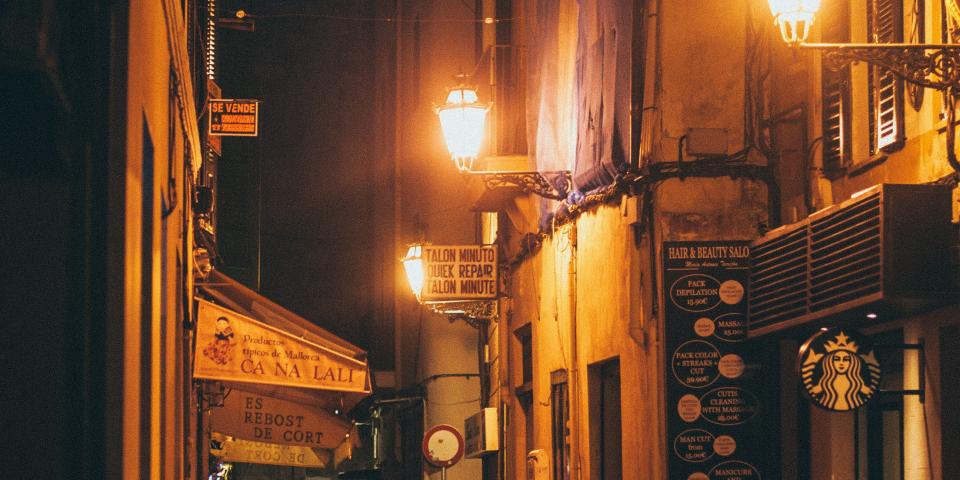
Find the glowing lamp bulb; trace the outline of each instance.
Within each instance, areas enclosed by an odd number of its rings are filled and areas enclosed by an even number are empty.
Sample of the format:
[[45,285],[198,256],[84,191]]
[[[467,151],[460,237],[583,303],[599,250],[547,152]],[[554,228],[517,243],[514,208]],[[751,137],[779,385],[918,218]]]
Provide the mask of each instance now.
[[419,300],[424,281],[424,270],[422,258],[422,245],[416,244],[410,246],[405,257],[401,260],[403,264],[411,291]]
[[820,6],[820,0],[767,0],[774,18],[775,24],[779,29],[783,40],[789,44],[794,45],[804,42],[808,37],[817,12]]
[[445,141],[450,155],[461,171],[469,171],[474,160],[478,157],[483,138],[486,115],[489,109],[488,105],[478,103],[478,97],[475,89],[460,85],[450,90],[445,104],[437,108],[437,113],[439,117]]

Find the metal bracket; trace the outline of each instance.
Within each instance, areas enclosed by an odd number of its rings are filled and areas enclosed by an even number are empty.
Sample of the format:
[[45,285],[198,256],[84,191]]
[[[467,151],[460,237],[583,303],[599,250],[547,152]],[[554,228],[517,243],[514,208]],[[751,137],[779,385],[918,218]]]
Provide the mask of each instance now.
[[952,44],[869,43],[865,44],[802,43],[800,48],[822,51],[824,63],[831,69],[836,70],[848,64],[861,61],[884,68],[909,84],[939,90],[944,94],[947,119],[946,149],[948,163],[956,172],[960,172],[960,163],[955,152],[956,118],[956,106],[960,90],[960,45]]
[[879,390],[879,394],[896,395],[917,395],[921,404],[925,404],[925,370],[924,339],[920,338],[916,344],[886,344],[874,345],[874,348],[884,348],[906,350],[916,350],[918,355],[918,370],[919,376],[917,389],[885,390]]
[[[526,192],[531,193],[554,200],[564,200],[572,189],[572,177],[569,171],[540,172],[534,171],[470,171],[471,174],[481,175],[487,188],[516,187]],[[555,183],[548,181],[544,174],[556,177]]]
[[472,327],[478,329],[485,325],[489,321],[495,319],[499,314],[498,302],[494,300],[486,301],[463,301],[426,303],[425,305],[432,311],[449,317],[450,321],[462,320]]
[[823,52],[823,61],[829,68],[836,70],[853,62],[864,62],[884,68],[903,80],[912,84],[943,91],[951,87],[960,87],[960,45],[937,44],[881,43],[850,44],[814,43],[803,43],[800,48],[817,50]]

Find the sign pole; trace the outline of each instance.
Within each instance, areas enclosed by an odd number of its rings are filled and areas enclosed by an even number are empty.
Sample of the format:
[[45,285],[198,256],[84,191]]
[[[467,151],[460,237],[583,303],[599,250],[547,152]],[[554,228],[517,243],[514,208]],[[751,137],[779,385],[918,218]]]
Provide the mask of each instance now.
[[441,480],[446,480],[446,467],[443,467],[441,470]]

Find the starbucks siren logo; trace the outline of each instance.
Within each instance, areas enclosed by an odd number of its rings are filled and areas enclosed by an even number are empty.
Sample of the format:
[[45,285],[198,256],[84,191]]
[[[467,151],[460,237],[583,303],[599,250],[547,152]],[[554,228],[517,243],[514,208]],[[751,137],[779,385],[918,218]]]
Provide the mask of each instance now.
[[799,352],[800,372],[806,394],[815,405],[830,411],[848,411],[857,409],[871,400],[877,393],[880,382],[880,366],[867,339],[852,331],[836,330],[824,330],[819,332],[804,343]]

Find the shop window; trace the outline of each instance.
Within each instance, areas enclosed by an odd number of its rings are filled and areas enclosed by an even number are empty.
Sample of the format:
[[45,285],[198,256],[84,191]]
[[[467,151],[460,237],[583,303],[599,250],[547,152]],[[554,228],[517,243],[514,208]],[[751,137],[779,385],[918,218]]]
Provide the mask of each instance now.
[[[813,405],[800,390],[796,382],[781,382],[780,392],[781,432],[781,479],[830,480],[841,478],[857,480],[899,480],[904,478],[904,435],[903,396],[895,393],[880,394],[865,406],[851,413],[825,411]],[[880,390],[895,391],[904,389],[904,350],[895,346],[903,343],[903,330],[893,330],[870,336],[877,358],[882,367]],[[796,353],[800,342],[789,340],[781,343],[781,378],[789,378],[796,375]]]
[[[849,65],[836,71],[822,67],[821,85],[823,101],[821,114],[822,124],[822,151],[824,172],[829,175],[839,171],[850,163],[850,136],[851,74]],[[824,2],[823,15],[822,37],[824,42],[850,42],[850,32],[849,5],[847,0]]]
[[551,373],[551,398],[550,402],[551,408],[552,454],[553,480],[567,480],[571,478],[570,473],[571,459],[570,443],[571,437],[569,392],[567,378],[567,372],[563,370],[558,370]]
[[589,366],[588,371],[590,434],[591,479],[610,480],[622,478],[621,408],[620,366],[618,358]]
[[[857,463],[854,477],[859,480],[899,480],[903,478],[903,396],[896,394],[881,394],[865,407],[858,410],[855,419],[855,442]],[[876,355],[882,369],[880,389],[884,391],[902,390],[904,386],[903,377],[903,349],[883,346],[904,343],[901,329],[873,335],[871,339],[876,347]]]
[[960,349],[960,325],[952,325],[941,328],[939,334],[939,355],[940,415],[941,453],[943,478],[947,478],[950,473],[960,472],[960,434],[960,416],[955,405],[956,399],[960,398],[960,358],[957,354]]
[[[884,151],[891,151],[900,148],[903,143],[903,105],[904,101],[903,82],[887,69],[871,65],[868,80],[868,87],[870,146],[870,153],[875,155]],[[901,43],[903,39],[903,0],[868,0],[867,12],[870,29],[869,43]]]

